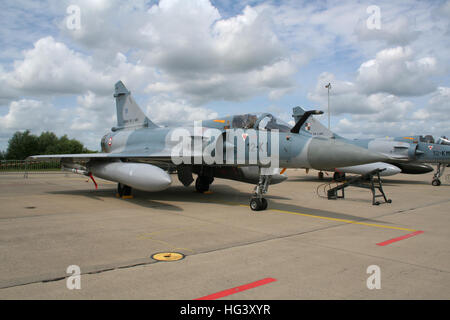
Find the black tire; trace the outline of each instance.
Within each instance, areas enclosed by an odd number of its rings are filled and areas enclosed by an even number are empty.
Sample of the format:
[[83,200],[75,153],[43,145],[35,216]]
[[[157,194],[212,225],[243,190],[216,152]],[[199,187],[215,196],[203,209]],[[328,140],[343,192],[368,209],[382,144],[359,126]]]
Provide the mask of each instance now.
[[261,199],[262,205],[261,211],[262,210],[266,210],[268,206],[268,201],[264,198]]
[[319,180],[323,180],[324,178],[324,173],[323,172],[319,172],[318,175]]
[[250,202],[250,206],[251,210],[255,211],[259,211],[262,210],[262,203],[260,199],[256,198],[252,198]]
[[124,189],[123,194],[125,196],[130,196],[132,191],[132,188],[129,186],[125,185],[123,189]]
[[196,180],[195,187],[197,192],[202,193],[203,193],[209,190],[209,183],[204,178],[199,176]]
[[120,197],[122,197],[124,193],[124,185],[120,183],[118,183],[117,188],[117,192]]
[[440,186],[441,185],[441,181],[439,179],[435,179],[432,181],[432,185],[435,186]]

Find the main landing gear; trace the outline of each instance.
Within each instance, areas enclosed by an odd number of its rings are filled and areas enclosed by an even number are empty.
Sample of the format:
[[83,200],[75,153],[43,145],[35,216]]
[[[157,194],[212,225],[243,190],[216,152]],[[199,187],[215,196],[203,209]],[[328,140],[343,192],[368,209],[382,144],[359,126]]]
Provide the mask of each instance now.
[[432,184],[434,186],[440,186],[441,184],[440,178],[444,173],[446,166],[445,164],[439,163],[438,162],[437,169],[437,170],[433,177]]
[[125,185],[121,183],[118,183],[117,189],[117,193],[120,198],[128,198],[132,197],[131,192],[132,192],[132,188],[129,186]]
[[265,168],[260,168],[260,173],[259,180],[258,184],[254,187],[254,193],[250,201],[250,207],[253,211],[257,211],[266,210],[268,206],[268,201],[262,196],[268,191],[268,187],[271,179],[275,169]]
[[202,193],[206,192],[208,191],[210,186],[214,179],[213,177],[205,176],[201,176],[199,175],[196,180],[195,185],[197,192]]
[[323,180],[324,178],[324,173],[321,171],[319,171],[318,174],[318,178],[319,180]]
[[335,172],[333,176],[333,180],[337,182],[345,181],[346,177],[345,173],[337,172]]

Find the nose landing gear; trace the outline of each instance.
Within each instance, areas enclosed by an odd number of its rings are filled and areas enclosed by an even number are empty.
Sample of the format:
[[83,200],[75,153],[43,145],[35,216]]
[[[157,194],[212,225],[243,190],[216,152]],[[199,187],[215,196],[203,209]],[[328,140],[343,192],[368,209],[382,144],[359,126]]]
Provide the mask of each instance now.
[[439,186],[441,185],[441,181],[440,178],[444,173],[446,167],[444,164],[440,163],[438,163],[437,168],[437,170],[433,177],[432,184],[434,186]]
[[254,193],[250,201],[250,206],[251,210],[256,211],[266,210],[268,206],[268,201],[262,196],[268,191],[268,187],[271,179],[275,169],[265,168],[260,168],[260,173],[259,180],[258,184],[254,187]]

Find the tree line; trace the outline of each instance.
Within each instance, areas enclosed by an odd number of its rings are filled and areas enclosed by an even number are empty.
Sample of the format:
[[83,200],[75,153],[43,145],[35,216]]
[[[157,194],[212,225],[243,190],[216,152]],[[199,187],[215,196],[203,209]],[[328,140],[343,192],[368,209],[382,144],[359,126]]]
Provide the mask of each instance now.
[[8,147],[6,151],[0,151],[0,159],[5,160],[23,160],[32,155],[66,154],[85,153],[92,153],[97,152],[85,148],[82,143],[75,139],[69,139],[66,134],[58,138],[54,133],[49,131],[43,132],[38,136],[30,133],[31,131],[27,130],[23,132],[18,131],[8,140]]

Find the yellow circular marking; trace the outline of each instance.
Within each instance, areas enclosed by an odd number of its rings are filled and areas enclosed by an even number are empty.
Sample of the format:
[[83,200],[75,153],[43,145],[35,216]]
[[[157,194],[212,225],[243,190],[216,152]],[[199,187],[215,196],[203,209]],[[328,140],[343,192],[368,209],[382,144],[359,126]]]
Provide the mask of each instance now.
[[153,255],[152,254],[152,258],[158,261],[176,261],[180,260],[184,258],[184,255],[180,253],[172,252],[164,252],[160,253],[157,253]]

